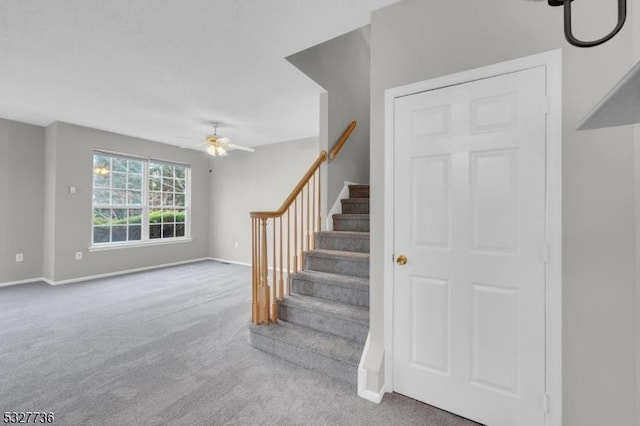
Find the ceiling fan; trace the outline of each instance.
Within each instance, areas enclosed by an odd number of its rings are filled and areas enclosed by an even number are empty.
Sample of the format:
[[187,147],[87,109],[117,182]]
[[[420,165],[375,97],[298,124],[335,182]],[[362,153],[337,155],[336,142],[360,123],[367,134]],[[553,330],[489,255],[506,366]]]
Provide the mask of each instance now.
[[[216,134],[219,123],[213,122],[212,125],[214,129],[213,134],[207,135],[204,142],[199,143],[195,145],[183,146],[183,148],[192,148],[202,146],[207,146],[206,151],[212,156],[224,156],[228,155],[228,150],[240,150],[254,153],[255,149],[231,143],[232,142],[230,138]],[[187,138],[191,140],[195,138]]]

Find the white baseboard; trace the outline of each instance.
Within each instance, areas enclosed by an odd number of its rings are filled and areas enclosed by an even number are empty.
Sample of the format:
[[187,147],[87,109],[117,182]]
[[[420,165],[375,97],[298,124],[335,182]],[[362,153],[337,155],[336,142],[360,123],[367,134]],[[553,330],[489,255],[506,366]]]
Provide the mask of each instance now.
[[365,361],[368,357],[370,348],[370,334],[368,334],[361,358],[358,368],[357,389],[358,396],[375,403],[380,403],[384,395],[384,386],[382,386],[380,390],[376,391],[369,389],[368,376],[368,371],[365,365]]
[[38,277],[40,278],[35,278],[8,282],[0,283],[0,287],[5,287],[24,284],[32,283],[37,282],[46,282],[44,278],[42,277]]
[[349,197],[349,185],[357,185],[357,183],[345,181],[342,189],[338,195],[332,207],[327,214],[325,226],[325,230],[329,231],[333,231],[333,215],[342,213],[342,207],[341,200]]
[[128,274],[181,265],[199,262],[207,260],[247,266],[252,266],[248,263],[228,260],[210,257],[204,257],[206,258],[201,258],[144,267],[124,270],[101,274],[80,277],[71,279],[56,281],[43,277],[0,283],[0,287],[4,287],[39,282],[44,282],[50,285],[54,286],[74,283]]
[[81,277],[58,281],[54,281],[44,277],[42,280],[49,284],[54,286],[74,283],[110,277],[134,273],[175,266],[199,262],[212,259],[208,258],[201,258],[169,263],[156,265],[113,272]]
[[208,260],[232,264],[244,266],[252,266],[251,263],[236,261],[228,260],[219,258],[209,257]]

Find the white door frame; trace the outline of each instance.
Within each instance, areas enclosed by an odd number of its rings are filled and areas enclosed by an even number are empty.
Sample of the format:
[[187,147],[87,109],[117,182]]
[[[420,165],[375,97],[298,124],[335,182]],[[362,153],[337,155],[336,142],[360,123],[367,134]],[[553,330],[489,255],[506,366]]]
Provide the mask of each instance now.
[[384,238],[384,306],[385,392],[394,392],[393,371],[393,351],[394,337],[393,332],[394,290],[394,154],[395,146],[394,133],[395,99],[414,94],[524,70],[542,66],[546,67],[548,104],[547,123],[547,169],[546,204],[548,261],[546,265],[546,361],[547,426],[561,426],[562,420],[562,51],[559,49],[547,52],[395,88],[385,90],[385,183]]

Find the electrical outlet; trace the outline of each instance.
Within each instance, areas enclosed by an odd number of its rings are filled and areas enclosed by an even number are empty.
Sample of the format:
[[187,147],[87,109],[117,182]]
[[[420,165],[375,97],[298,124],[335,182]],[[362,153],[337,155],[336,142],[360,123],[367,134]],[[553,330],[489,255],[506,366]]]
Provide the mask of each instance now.
[[15,256],[15,261],[18,262],[23,262],[24,260],[24,254],[22,253],[17,253]]
[[82,260],[83,258],[83,253],[81,252],[76,252],[75,256],[75,260]]

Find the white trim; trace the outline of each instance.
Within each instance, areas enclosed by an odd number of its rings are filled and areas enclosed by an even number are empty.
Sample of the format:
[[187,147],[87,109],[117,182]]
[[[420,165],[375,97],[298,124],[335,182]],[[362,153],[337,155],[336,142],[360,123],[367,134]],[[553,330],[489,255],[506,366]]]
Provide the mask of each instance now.
[[385,90],[385,191],[384,272],[384,306],[385,392],[393,392],[393,289],[394,193],[393,189],[394,163],[393,153],[394,143],[394,104],[396,98],[427,91],[520,71],[545,65],[547,72],[547,94],[550,98],[547,119],[547,242],[550,248],[550,256],[547,264],[546,321],[547,358],[546,373],[546,392],[550,397],[550,409],[545,423],[549,426],[560,426],[562,422],[562,50],[556,50],[530,56],[391,89]]
[[180,237],[178,238],[157,239],[132,242],[112,243],[108,243],[92,245],[88,247],[88,252],[95,252],[130,248],[147,247],[152,246],[172,244],[183,243],[190,243],[194,239],[185,237],[185,238]]
[[369,352],[370,344],[370,334],[369,332],[364,346],[358,368],[357,385],[357,393],[359,397],[363,398],[376,403],[380,403],[384,394],[384,388],[381,388],[378,392],[368,389],[368,380],[367,376],[368,372],[364,365],[365,361]]
[[238,265],[251,267],[252,266],[251,263],[236,261],[223,259],[219,258],[209,257],[208,260],[217,261],[217,262],[233,264]]
[[349,185],[358,185],[356,183],[345,181],[342,189],[338,195],[332,207],[328,213],[327,212],[325,231],[333,231],[333,222],[332,218],[334,214],[338,214],[342,213],[342,205],[341,200],[349,197]]
[[201,258],[169,263],[150,266],[119,271],[76,278],[58,281],[54,281],[47,278],[42,278],[43,281],[54,286],[74,283],[93,280],[134,273],[176,266],[209,260],[213,260],[205,256],[205,258]]
[[23,280],[13,281],[0,283],[0,287],[7,287],[17,285],[32,283],[41,282],[46,282],[44,278],[40,276],[40,278],[25,279]]

